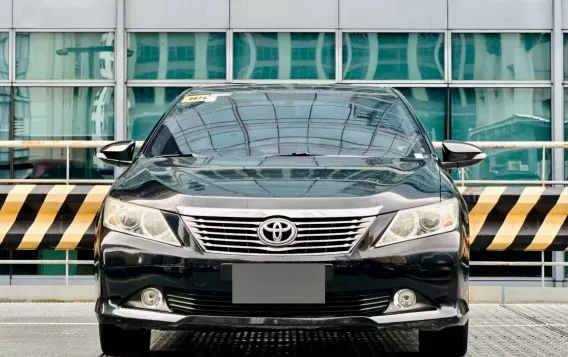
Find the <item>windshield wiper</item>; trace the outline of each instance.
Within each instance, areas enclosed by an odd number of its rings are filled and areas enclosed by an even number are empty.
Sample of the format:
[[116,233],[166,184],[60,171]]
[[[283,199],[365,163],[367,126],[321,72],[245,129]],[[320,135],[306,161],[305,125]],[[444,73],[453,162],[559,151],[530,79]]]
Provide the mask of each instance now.
[[279,154],[269,155],[267,156],[274,157],[287,157],[291,156],[298,157],[306,157],[325,156],[322,154],[313,154],[306,152],[295,152],[293,153]]
[[155,158],[177,157],[183,157],[198,158],[202,158],[207,156],[203,156],[191,153],[180,153],[178,154],[167,154],[163,155],[155,156]]

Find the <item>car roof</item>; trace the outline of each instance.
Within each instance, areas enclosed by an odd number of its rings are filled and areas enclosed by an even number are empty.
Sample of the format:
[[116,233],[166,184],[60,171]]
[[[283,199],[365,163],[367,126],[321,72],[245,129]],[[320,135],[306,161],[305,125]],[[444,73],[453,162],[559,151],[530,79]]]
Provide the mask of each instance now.
[[300,84],[225,84],[221,85],[197,86],[189,89],[182,93],[182,95],[193,94],[204,94],[227,93],[242,92],[240,93],[251,92],[263,93],[270,92],[325,92],[323,91],[335,92],[339,94],[355,94],[373,96],[380,96],[385,99],[394,101],[401,100],[392,88],[384,86],[365,86],[337,84],[320,85]]

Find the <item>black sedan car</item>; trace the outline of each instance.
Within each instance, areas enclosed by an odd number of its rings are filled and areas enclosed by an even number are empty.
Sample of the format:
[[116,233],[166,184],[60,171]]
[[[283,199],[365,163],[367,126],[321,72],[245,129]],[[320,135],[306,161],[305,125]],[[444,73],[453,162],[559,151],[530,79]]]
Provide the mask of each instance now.
[[398,91],[387,88],[348,86],[282,86],[244,85],[194,88],[183,93],[167,110],[135,156],[135,142],[116,142],[102,149],[98,155],[106,163],[127,168],[114,184],[103,205],[97,227],[96,255],[98,295],[96,307],[102,351],[110,355],[137,355],[149,351],[151,329],[227,328],[418,329],[421,353],[463,356],[467,350],[469,301],[468,296],[469,257],[467,208],[448,173],[449,169],[475,165],[486,157],[477,147],[464,143],[446,141],[440,159],[411,106]]

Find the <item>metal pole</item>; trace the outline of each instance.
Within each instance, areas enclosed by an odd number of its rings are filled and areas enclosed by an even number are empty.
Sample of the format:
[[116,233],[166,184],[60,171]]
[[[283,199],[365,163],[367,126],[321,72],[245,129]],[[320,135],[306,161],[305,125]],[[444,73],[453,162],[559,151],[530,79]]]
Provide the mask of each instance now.
[[[116,21],[115,44],[115,82],[115,117],[114,140],[123,140],[126,138],[127,104],[126,75],[126,70],[127,62],[126,58],[128,43],[126,36],[125,19],[125,0],[116,0]],[[114,169],[115,178],[119,176],[123,173],[124,169],[116,167]]]
[[[552,47],[552,54],[551,58],[552,62],[552,81],[553,85],[552,92],[553,98],[551,127],[552,131],[552,140],[565,141],[564,96],[564,90],[563,86],[564,76],[564,38],[562,22],[563,0],[553,0],[553,6]],[[565,151],[561,149],[553,149],[552,164],[552,180],[565,180]],[[561,286],[566,277],[565,269],[562,267],[556,267],[552,269],[552,275],[555,285]],[[553,261],[564,262],[565,258],[564,252],[552,252]]]
[[[564,37],[562,23],[562,6],[563,0],[553,0],[553,14],[552,12],[553,23],[551,45],[552,54],[551,57],[552,81],[551,136],[551,141],[565,141],[564,98],[564,91],[563,87],[564,77]],[[564,150],[555,148],[552,152],[552,170],[553,180],[564,179]]]
[[543,146],[542,151],[542,165],[541,172],[542,186],[545,186],[546,178],[546,147]]
[[68,144],[66,147],[66,184],[69,185],[70,173],[70,148]]
[[545,255],[544,251],[541,251],[541,287],[545,288]]
[[69,284],[69,250],[65,250],[65,285],[68,286]]

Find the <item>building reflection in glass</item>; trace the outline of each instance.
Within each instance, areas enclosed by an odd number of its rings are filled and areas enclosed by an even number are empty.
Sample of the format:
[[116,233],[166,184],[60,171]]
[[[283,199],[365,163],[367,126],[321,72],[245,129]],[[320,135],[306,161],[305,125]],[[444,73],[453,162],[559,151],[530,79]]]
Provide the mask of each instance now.
[[[31,87],[24,84],[13,88],[14,104],[13,123],[15,140],[114,140],[114,86],[59,86]],[[67,81],[72,80],[114,80],[114,33],[47,33],[32,32],[16,34],[16,79],[23,80]],[[14,149],[14,178],[40,178],[61,179],[66,177],[66,150],[57,148],[40,148],[36,149]],[[70,153],[70,178],[102,179],[113,177],[113,171],[96,158],[94,149],[73,149]]]
[[0,32],[0,80],[7,80],[9,77],[8,54],[9,52],[9,34],[6,32]]
[[129,42],[128,67],[127,71],[128,79],[146,80],[153,79],[194,80],[215,79],[226,80],[226,32],[211,33],[129,33]]
[[[551,90],[547,88],[452,88],[452,139],[471,141],[551,141]],[[487,149],[488,157],[482,164],[466,169],[466,179],[488,179],[507,180],[511,179],[532,180],[541,179],[542,165],[542,150],[536,149],[504,150],[498,149]],[[546,160],[547,179],[551,177],[550,154],[548,154]]]
[[452,79],[457,80],[551,80],[551,52],[550,33],[452,33]]
[[159,119],[173,100],[187,88],[182,87],[128,87],[128,108],[127,131],[127,138],[134,140],[141,141],[145,140]]
[[343,33],[343,79],[348,80],[442,80],[444,76],[444,33],[360,33]]
[[333,80],[335,76],[335,33],[242,33],[236,32],[234,36],[234,52],[233,56],[234,78],[243,80],[254,79],[304,79]]
[[22,80],[114,80],[114,33],[77,33],[67,32],[63,33],[25,32],[18,32],[16,38],[16,78]]

